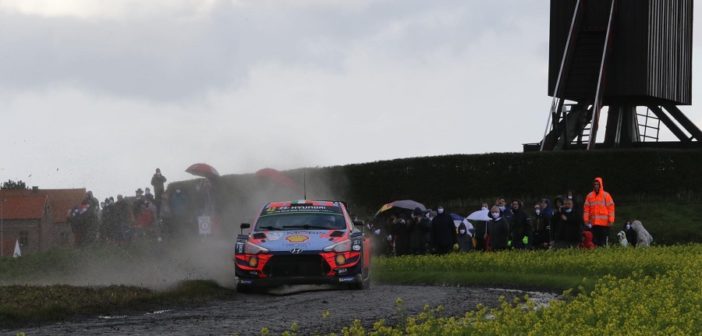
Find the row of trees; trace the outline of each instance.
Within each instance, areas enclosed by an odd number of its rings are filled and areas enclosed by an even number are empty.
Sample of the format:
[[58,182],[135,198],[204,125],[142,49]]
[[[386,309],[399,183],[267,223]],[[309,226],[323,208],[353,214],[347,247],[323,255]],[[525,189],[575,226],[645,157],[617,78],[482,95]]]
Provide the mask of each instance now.
[[2,183],[2,185],[0,189],[5,190],[21,190],[28,189],[25,182],[24,182],[20,180],[17,181],[9,180],[7,181]]

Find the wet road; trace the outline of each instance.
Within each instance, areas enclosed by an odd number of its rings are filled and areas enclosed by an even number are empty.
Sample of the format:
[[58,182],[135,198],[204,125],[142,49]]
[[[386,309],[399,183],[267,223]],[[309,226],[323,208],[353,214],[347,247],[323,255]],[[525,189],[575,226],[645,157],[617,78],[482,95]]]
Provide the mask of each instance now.
[[[403,316],[419,313],[425,305],[435,306],[443,305],[448,315],[463,315],[465,311],[474,309],[477,304],[495,306],[500,296],[512,297],[523,296],[525,292],[499,289],[425,286],[399,286],[377,285],[369,290],[361,291],[329,289],[322,287],[294,287],[263,294],[237,294],[228,300],[216,301],[197,307],[166,309],[145,314],[118,316],[100,316],[36,327],[2,332],[11,335],[21,332],[31,335],[237,335],[257,335],[265,327],[274,334],[278,334],[290,328],[293,323],[299,324],[299,334],[305,335],[310,334],[337,332],[358,318],[366,327],[383,318],[389,323],[398,322]],[[556,298],[554,294],[547,293],[529,292],[529,296],[544,303]],[[397,298],[402,298],[402,304],[398,305]]]

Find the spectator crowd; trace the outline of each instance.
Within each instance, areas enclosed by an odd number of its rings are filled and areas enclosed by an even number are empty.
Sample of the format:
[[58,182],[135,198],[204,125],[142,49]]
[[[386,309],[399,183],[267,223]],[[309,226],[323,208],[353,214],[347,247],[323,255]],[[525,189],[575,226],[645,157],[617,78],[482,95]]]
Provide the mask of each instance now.
[[81,203],[73,207],[67,215],[74,237],[74,243],[78,248],[98,241],[121,244],[140,239],[144,239],[160,241],[165,236],[171,236],[177,233],[177,226],[186,220],[187,195],[178,188],[169,198],[165,191],[165,178],[158,167],[152,177],[151,182],[154,192],[148,186],[144,189],[138,188],[133,196],[117,195],[116,199],[108,196],[102,203],[94,197],[92,192],[88,191]]
[[[496,251],[510,249],[554,249],[577,248],[592,249],[610,244],[609,239],[610,231],[615,221],[615,206],[611,195],[605,191],[602,178],[594,178],[593,189],[582,201],[577,200],[572,191],[553,199],[544,198],[532,203],[530,207],[526,207],[520,199],[514,199],[509,203],[502,197],[497,197],[493,204],[483,202],[476,214],[482,213],[482,217],[473,220],[449,213],[442,205],[438,206],[436,211],[429,209],[425,211],[418,207],[410,211],[388,211],[387,215],[379,215],[365,225],[373,238],[376,253],[383,255],[400,255],[433,253],[442,254],[449,252],[456,247],[463,252],[474,250],[481,251]],[[626,222],[618,236],[620,245],[647,246],[654,240],[640,221]]]
[[[592,249],[609,244],[608,238],[615,219],[615,206],[612,196],[606,192],[601,178],[594,178],[593,190],[583,199],[576,198],[571,190],[562,197],[544,198],[532,203],[527,207],[519,198],[507,203],[504,197],[499,197],[491,204],[483,202],[476,218],[458,216],[440,205],[436,210],[418,208],[389,211],[374,218],[365,225],[372,239],[375,253],[383,255],[444,254],[457,249],[463,252],[474,251],[496,251],[510,249],[553,249],[576,248]],[[136,240],[151,240],[160,241],[164,238],[193,233],[186,230],[194,226],[187,194],[177,187],[168,195],[165,189],[166,178],[157,168],[151,179],[154,194],[149,187],[136,189],[134,196],[126,197],[119,195],[107,198],[100,204],[89,190],[81,202],[68,212],[68,220],[74,233],[75,245],[79,247],[99,241],[121,244]],[[639,220],[627,222],[616,236],[622,246],[649,246],[654,239]],[[206,202],[203,211],[204,215],[214,213],[211,200]],[[206,182],[203,188],[206,196],[211,197]]]

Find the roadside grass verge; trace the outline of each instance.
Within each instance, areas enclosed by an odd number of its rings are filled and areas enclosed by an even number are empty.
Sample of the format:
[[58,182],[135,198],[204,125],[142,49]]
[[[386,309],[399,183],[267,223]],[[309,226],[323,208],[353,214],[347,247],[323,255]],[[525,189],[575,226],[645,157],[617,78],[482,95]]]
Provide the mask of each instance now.
[[[459,283],[463,285],[485,285],[485,281],[505,284],[509,287],[528,287],[533,283],[553,283],[558,288],[570,287],[563,294],[563,299],[550,302],[547,306],[537,308],[535,303],[526,298],[512,302],[503,301],[498,308],[479,307],[458,317],[444,316],[440,307],[433,309],[427,307],[423,313],[409,317],[399,325],[386,325],[384,320],[375,321],[371,327],[366,327],[358,320],[341,330],[340,335],[662,335],[702,335],[702,320],[699,316],[702,305],[702,244],[632,249],[608,248],[593,251],[575,250],[532,252],[513,251],[494,253],[473,253],[442,256],[415,256],[377,259],[376,270],[384,282],[403,283]],[[569,283],[579,278],[584,280],[575,286]],[[420,271],[426,275],[412,276]],[[479,275],[468,275],[472,270]]]
[[182,281],[173,288],[161,291],[157,291],[131,286],[81,287],[63,285],[37,286],[17,285],[0,287],[0,328],[11,328],[62,320],[76,316],[97,315],[110,315],[131,312],[143,312],[155,309],[161,309],[177,305],[196,305],[210,300],[225,298],[234,294],[233,290],[220,287],[215,281],[198,280]]
[[374,277],[377,281],[385,283],[414,284],[444,284],[474,286],[496,286],[557,291],[576,289],[581,286],[585,289],[592,289],[596,280],[606,275],[625,277],[637,272],[646,275],[662,274],[671,269],[680,269],[687,261],[687,255],[702,256],[702,245],[690,244],[643,249],[611,247],[593,250],[571,249],[544,251],[516,251],[456,253],[445,255],[408,256],[374,259]]
[[145,312],[177,306],[201,304],[209,300],[224,298],[234,295],[234,290],[221,287],[212,275],[211,269],[222,269],[219,259],[203,267],[210,255],[221,255],[226,265],[229,250],[214,244],[185,245],[175,242],[156,244],[149,242],[136,242],[125,246],[105,245],[96,245],[78,249],[56,249],[15,258],[0,258],[0,328],[12,328],[63,320],[73,317]]
[[446,272],[429,271],[420,273],[416,272],[406,271],[404,272],[382,273],[374,275],[374,279],[381,283],[385,283],[409,285],[440,285],[463,286],[474,286],[504,288],[515,288],[513,289],[559,292],[572,288],[582,287],[587,289],[594,287],[594,280],[572,275],[560,274],[537,274],[531,273],[509,274],[497,271],[489,272],[458,271]]

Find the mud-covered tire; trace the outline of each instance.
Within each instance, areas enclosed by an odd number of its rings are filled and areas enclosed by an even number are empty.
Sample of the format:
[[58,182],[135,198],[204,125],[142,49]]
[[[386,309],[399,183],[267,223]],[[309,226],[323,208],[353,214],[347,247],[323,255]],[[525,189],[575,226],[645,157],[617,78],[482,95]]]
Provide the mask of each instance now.
[[370,283],[370,272],[369,268],[365,267],[367,268],[363,268],[359,281],[351,285],[351,288],[357,290],[370,289],[371,284]]

